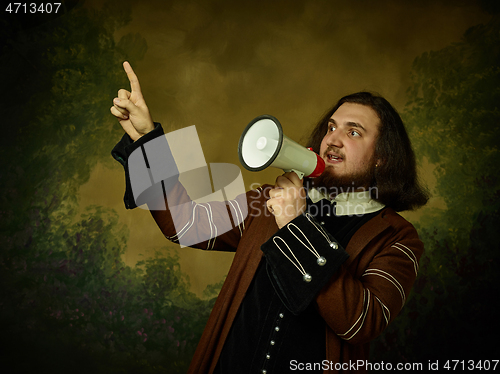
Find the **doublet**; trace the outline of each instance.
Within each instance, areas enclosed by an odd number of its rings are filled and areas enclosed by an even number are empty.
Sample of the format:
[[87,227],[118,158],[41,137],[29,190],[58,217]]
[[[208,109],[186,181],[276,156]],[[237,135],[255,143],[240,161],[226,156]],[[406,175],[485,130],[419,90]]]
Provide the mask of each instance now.
[[[337,205],[346,207],[349,201],[355,206],[367,203],[368,211],[365,215],[348,214],[338,217],[330,203],[319,202],[328,208],[318,207],[318,201],[309,201],[309,210],[278,230],[273,216],[267,213],[266,203],[271,186],[265,185],[227,202],[199,203],[192,202],[184,187],[173,178],[158,189],[164,193],[150,195],[163,200],[164,209],[151,210],[152,215],[164,235],[176,243],[179,238],[174,221],[181,219],[191,223],[184,235],[202,238],[191,247],[235,252],[234,259],[202,335],[188,372],[194,374],[220,372],[224,373],[240,353],[237,344],[243,344],[249,357],[245,357],[245,372],[277,373],[292,359],[325,360],[332,363],[343,363],[368,359],[370,341],[380,334],[401,310],[418,272],[418,261],[423,252],[423,245],[412,225],[390,208],[384,208],[365,198],[347,194],[340,197]],[[128,156],[148,141],[164,133],[157,123],[156,129],[135,143],[124,137],[113,150],[113,157],[122,163],[126,171],[127,185],[124,200],[127,207],[132,208],[136,205],[130,190]],[[235,227],[216,236],[209,236],[218,215],[245,211],[247,215],[233,221]],[[177,216],[169,207],[167,203],[175,200],[193,208]],[[256,313],[264,318],[256,321],[252,315]],[[324,373],[336,372],[332,365]],[[152,202],[150,206],[158,206],[158,202]],[[312,208],[322,213],[312,213]],[[143,164],[152,164],[150,159]]]

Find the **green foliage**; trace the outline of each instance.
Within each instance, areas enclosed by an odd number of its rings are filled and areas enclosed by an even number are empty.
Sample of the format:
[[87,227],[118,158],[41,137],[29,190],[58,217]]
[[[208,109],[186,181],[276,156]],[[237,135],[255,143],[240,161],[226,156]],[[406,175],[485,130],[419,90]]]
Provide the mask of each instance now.
[[416,59],[413,66],[413,83],[408,92],[410,99],[404,115],[417,154],[428,158],[435,166],[436,185],[433,194],[440,196],[446,202],[446,209],[427,210],[419,221],[418,230],[427,250],[421,262],[420,274],[411,297],[401,315],[379,340],[377,354],[393,361],[404,359],[413,362],[434,358],[489,358],[496,352],[491,343],[500,330],[498,320],[494,315],[494,297],[500,293],[500,278],[497,270],[500,258],[497,229],[500,216],[500,181],[497,170],[500,160],[498,141],[500,134],[500,19],[497,14],[488,24],[475,26],[468,30],[461,41],[441,50],[425,53]]
[[[0,138],[1,184],[0,318],[2,322],[1,359],[4,368],[13,367],[13,372],[134,373],[185,372],[221,284],[209,286],[204,295],[211,300],[201,300],[188,291],[189,281],[181,271],[177,256],[162,256],[159,252],[133,269],[124,265],[121,255],[126,248],[127,229],[119,223],[115,212],[94,206],[80,216],[77,212],[76,192],[96,164],[113,162],[108,153],[123,131],[109,114],[110,99],[128,83],[121,69],[122,60],[139,61],[147,51],[147,43],[139,34],[127,34],[117,44],[113,37],[115,31],[131,20],[128,2],[107,1],[98,12],[77,6],[64,15],[36,25],[23,24],[11,19],[1,20],[3,47],[0,58],[4,71],[1,98],[4,137]],[[420,362],[427,358],[493,358],[493,347],[484,346],[499,331],[491,302],[498,293],[498,247],[496,235],[499,212],[498,146],[500,33],[498,15],[488,24],[471,28],[460,42],[438,51],[426,53],[415,60],[413,84],[409,91],[410,100],[404,115],[418,154],[427,157],[435,166],[437,182],[434,192],[445,200],[448,209],[428,211],[418,226],[427,251],[421,262],[420,276],[402,314],[379,340],[375,350],[377,357],[392,361]]]
[[[414,61],[414,82],[409,92],[410,100],[406,116],[416,148],[428,157],[430,162],[437,164],[436,172],[438,179],[437,191],[445,200],[449,209],[464,210],[470,205],[493,211],[498,210],[496,167],[500,159],[497,140],[500,130],[497,125],[500,114],[498,105],[500,94],[500,68],[499,19],[495,16],[488,25],[479,25],[468,30],[464,36],[463,41],[436,52],[425,53]],[[464,206],[464,200],[470,202]]]
[[[126,245],[126,228],[119,225],[116,213],[94,206],[75,223],[62,227],[56,224],[50,226],[58,231],[31,242],[28,250],[16,252],[2,258],[2,301],[0,308],[4,330],[8,332],[10,349],[4,352],[3,359],[15,364],[28,346],[33,358],[24,364],[24,369],[34,370],[40,367],[58,372],[65,370],[75,371],[74,363],[81,360],[80,372],[163,372],[185,372],[213,303],[201,300],[188,291],[188,282],[181,272],[177,256],[155,257],[142,262],[143,270],[124,266],[120,256]],[[56,243],[44,239],[49,237],[58,238]],[[59,350],[66,351],[65,356],[60,356]]]
[[143,262],[141,268],[130,268],[123,263],[121,256],[126,248],[128,229],[120,224],[116,212],[100,207],[90,207],[84,214],[78,215],[77,190],[88,178],[96,163],[112,163],[110,151],[123,132],[109,113],[109,108],[118,88],[128,83],[120,65],[126,59],[133,62],[141,59],[148,48],[145,40],[138,34],[125,36],[116,44],[112,34],[130,20],[130,7],[127,2],[108,1],[99,12],[77,6],[65,14],[36,25],[19,23],[14,17],[1,22],[4,45],[0,61],[5,70],[1,102],[5,135],[0,140],[0,160],[2,164],[0,190],[2,224],[0,230],[0,316],[2,332],[0,358],[3,368],[12,368],[10,372],[134,373],[185,372],[214,301],[201,300],[188,291],[188,281],[181,271],[176,256],[156,256]]

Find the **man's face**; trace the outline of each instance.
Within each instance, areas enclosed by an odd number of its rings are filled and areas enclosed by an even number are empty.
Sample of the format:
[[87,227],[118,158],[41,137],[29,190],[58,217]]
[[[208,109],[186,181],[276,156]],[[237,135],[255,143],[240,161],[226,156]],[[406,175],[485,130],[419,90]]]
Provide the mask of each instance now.
[[321,143],[320,150],[320,156],[325,160],[326,169],[315,185],[322,185],[327,187],[348,188],[368,188],[372,180],[376,161],[374,157],[376,141],[379,133],[379,127],[380,121],[375,111],[368,106],[352,103],[344,103],[334,112],[329,121],[328,130]]

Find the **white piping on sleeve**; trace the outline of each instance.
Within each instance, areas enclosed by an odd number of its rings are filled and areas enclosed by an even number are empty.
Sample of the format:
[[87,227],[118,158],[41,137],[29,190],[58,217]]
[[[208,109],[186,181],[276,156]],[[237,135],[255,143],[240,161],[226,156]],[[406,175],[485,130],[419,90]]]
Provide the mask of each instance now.
[[166,239],[173,240],[179,242],[184,235],[191,229],[194,224],[196,216],[196,208],[200,207],[201,208],[205,209],[210,229],[210,237],[205,240],[208,240],[207,245],[207,250],[210,250],[214,248],[217,235],[217,227],[213,220],[213,216],[211,207],[209,203],[202,204],[193,202],[190,202],[193,206],[190,218],[187,222],[182,228],[179,232],[172,236],[165,235]]
[[187,221],[186,223],[181,230],[180,230],[175,234],[173,236],[169,236],[165,235],[166,238],[170,240],[175,240],[177,241],[190,229],[194,222],[194,212],[196,208],[196,204],[193,200],[191,203],[193,205],[193,209],[191,217]]
[[415,274],[417,277],[418,273],[419,267],[417,259],[414,253],[407,247],[400,243],[395,243],[392,247],[397,249],[401,251],[403,253],[412,261],[414,266]]
[[387,326],[390,320],[390,311],[389,309],[378,297],[374,296],[375,298],[379,303],[381,305],[383,314],[386,322],[386,326]]
[[[347,332],[346,332],[342,334],[337,334],[345,340],[349,340],[353,338],[361,329],[364,324],[368,310],[370,306],[370,291],[367,289],[363,289],[363,309],[360,316]],[[351,332],[359,322],[361,322],[357,330],[349,337],[344,337],[347,335]]]
[[406,296],[403,287],[395,277],[388,273],[379,269],[367,269],[363,275],[364,276],[370,275],[374,275],[379,276],[387,280],[393,284],[399,292],[401,296],[402,300],[402,304],[401,308],[403,307],[406,299]]
[[228,202],[230,205],[235,214],[236,215],[232,216],[236,218],[236,222],[239,222],[238,227],[240,232],[240,236],[242,236],[243,232],[244,228],[245,230],[244,223],[244,218],[240,207],[238,202],[235,200],[229,200]]

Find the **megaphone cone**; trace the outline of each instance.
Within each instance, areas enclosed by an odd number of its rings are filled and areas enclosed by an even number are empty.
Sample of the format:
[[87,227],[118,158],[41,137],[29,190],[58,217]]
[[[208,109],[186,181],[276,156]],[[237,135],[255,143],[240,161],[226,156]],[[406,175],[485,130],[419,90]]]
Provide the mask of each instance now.
[[240,162],[247,170],[254,171],[261,171],[270,166],[282,169],[285,171],[293,171],[297,173],[300,178],[305,177],[316,177],[322,174],[325,168],[325,162],[320,156],[295,142],[283,134],[282,126],[275,117],[268,115],[262,115],[254,119],[247,125],[240,138],[238,147],[238,151]]

